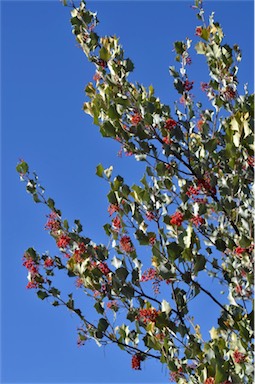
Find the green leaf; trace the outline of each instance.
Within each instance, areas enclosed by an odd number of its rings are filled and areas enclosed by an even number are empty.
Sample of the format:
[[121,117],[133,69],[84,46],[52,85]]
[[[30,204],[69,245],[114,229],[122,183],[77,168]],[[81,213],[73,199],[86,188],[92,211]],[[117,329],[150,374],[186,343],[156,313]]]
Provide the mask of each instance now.
[[117,271],[115,272],[118,278],[123,282],[125,281],[129,273],[128,272],[126,268],[122,267],[119,268],[115,270]]
[[103,314],[104,313],[104,309],[101,303],[101,301],[100,303],[99,301],[95,303],[94,307],[99,314]]
[[132,61],[128,58],[129,59],[126,59],[125,67],[126,67],[127,72],[132,72],[134,69],[134,65]]
[[45,291],[38,290],[40,291],[37,291],[37,295],[39,299],[40,298],[42,300],[43,300],[48,297],[49,297],[49,293],[48,295]]
[[96,175],[102,178],[103,178],[104,169],[101,163],[98,165],[97,164],[96,171]]
[[53,199],[49,198],[48,197],[47,203],[48,207],[52,210],[55,210],[55,203]]
[[23,161],[19,163],[16,167],[17,172],[22,174],[26,174],[27,173],[29,169],[28,164],[24,161]]
[[98,321],[98,325],[97,327],[100,332],[105,332],[107,329],[109,325],[108,321],[104,318],[100,318],[99,323]]
[[176,242],[173,242],[167,245],[167,251],[168,255],[172,261],[178,258],[181,254],[183,250],[183,248],[179,246]]
[[215,244],[218,250],[222,251],[223,253],[227,247],[225,242],[221,239],[217,239],[215,242]]
[[110,51],[108,51],[104,46],[100,49],[99,54],[100,59],[101,59],[107,62],[111,57],[111,55]]
[[182,55],[185,50],[185,46],[183,42],[181,41],[176,41],[174,44],[175,49],[176,53]]
[[198,255],[195,262],[194,269],[194,273],[197,274],[197,272],[204,270],[206,263],[206,258],[202,255]]
[[123,295],[129,299],[132,299],[134,296],[134,288],[131,286],[126,285],[121,288],[121,292]]

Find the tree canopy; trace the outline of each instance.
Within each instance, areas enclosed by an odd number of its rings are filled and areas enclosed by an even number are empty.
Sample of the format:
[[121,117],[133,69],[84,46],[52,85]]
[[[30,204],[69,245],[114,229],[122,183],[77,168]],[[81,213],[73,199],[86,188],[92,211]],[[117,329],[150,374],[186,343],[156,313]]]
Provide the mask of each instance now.
[[[71,23],[75,37],[90,63],[96,67],[94,77],[86,87],[87,101],[83,105],[84,112],[90,115],[103,136],[119,142],[123,152],[145,165],[141,180],[132,185],[127,184],[123,176],[114,174],[113,167],[97,166],[96,175],[109,183],[109,222],[103,227],[109,239],[108,244],[99,244],[85,235],[78,219],[71,228],[52,198],[47,198],[36,174],[30,172],[28,164],[22,159],[16,167],[34,201],[48,206],[49,212],[45,227],[53,238],[58,249],[58,255],[41,254],[31,247],[24,253],[23,264],[28,270],[28,288],[35,289],[40,300],[46,299],[54,306],[63,306],[76,314],[82,325],[78,331],[80,345],[93,338],[97,344],[117,344],[120,349],[130,354],[132,369],[141,370],[141,363],[153,358],[166,365],[169,370],[171,380],[178,383],[235,384],[253,382],[253,323],[252,300],[253,278],[253,196],[252,191],[254,160],[253,114],[254,98],[246,86],[241,95],[238,80],[238,65],[241,60],[241,49],[236,45],[231,47],[223,41],[223,29],[211,14],[207,22],[201,0],[196,0],[193,8],[198,19],[195,42],[189,39],[174,42],[176,65],[168,67],[178,97],[171,108],[160,101],[153,88],[130,82],[127,76],[135,69],[132,60],[127,57],[116,36],[100,36],[96,33],[99,22],[96,14],[88,9],[83,0],[78,8],[71,2]],[[199,302],[200,296],[207,299],[207,311],[212,303],[218,306],[217,324],[208,329],[208,335],[203,335],[194,313],[194,304]],[[194,51],[203,57],[208,70],[208,80],[201,79],[200,95],[193,96],[194,82],[188,77]],[[55,286],[55,276],[64,272],[86,296],[86,304],[83,308],[76,304],[75,292],[61,294],[62,288]]]

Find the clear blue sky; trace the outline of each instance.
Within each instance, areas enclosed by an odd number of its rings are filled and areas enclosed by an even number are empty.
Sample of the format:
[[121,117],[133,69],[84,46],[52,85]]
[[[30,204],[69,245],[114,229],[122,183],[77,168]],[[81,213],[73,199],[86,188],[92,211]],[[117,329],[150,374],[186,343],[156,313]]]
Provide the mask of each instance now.
[[[26,272],[22,265],[21,258],[26,248],[32,246],[41,252],[48,250],[56,252],[54,243],[44,229],[46,211],[40,206],[33,203],[14,169],[19,158],[24,158],[39,175],[42,185],[46,187],[47,195],[54,198],[57,206],[69,221],[80,218],[86,234],[97,242],[103,242],[105,238],[102,226],[108,220],[106,194],[108,189],[102,180],[95,176],[96,165],[101,162],[105,167],[114,164],[115,172],[125,176],[129,183],[138,182],[141,176],[141,164],[131,168],[132,158],[117,158],[119,146],[112,141],[101,138],[97,127],[92,127],[91,118],[82,112],[82,105],[85,99],[84,87],[92,78],[95,69],[88,63],[84,54],[77,47],[69,24],[69,9],[65,8],[57,1],[3,1],[1,5],[2,71],[2,258],[1,266],[2,278],[2,292],[1,313],[2,317],[1,362],[2,383],[63,383],[68,382],[93,383],[123,383],[168,382],[167,369],[152,361],[146,361],[141,372],[132,371],[129,356],[115,347],[99,348],[91,341],[82,348],[76,346],[76,328],[80,323],[73,315],[40,301],[32,291],[26,290]],[[136,68],[132,78],[147,86],[153,84],[162,101],[171,105],[177,96],[172,89],[172,81],[168,73],[168,67],[173,64],[172,42],[188,37],[196,39],[194,33],[197,22],[194,11],[190,9],[192,2],[178,1],[133,1],[125,2],[91,1],[87,3],[92,10],[97,10],[100,21],[100,33],[117,35]],[[253,85],[253,1],[205,1],[207,16],[213,9],[216,13],[215,19],[222,24],[228,44],[240,44],[243,52],[239,75],[240,83],[249,83],[251,92]],[[193,57],[193,63],[190,69],[191,77],[199,83],[208,79],[202,58]],[[210,320],[210,311],[201,306],[201,312],[205,318],[205,322]]]

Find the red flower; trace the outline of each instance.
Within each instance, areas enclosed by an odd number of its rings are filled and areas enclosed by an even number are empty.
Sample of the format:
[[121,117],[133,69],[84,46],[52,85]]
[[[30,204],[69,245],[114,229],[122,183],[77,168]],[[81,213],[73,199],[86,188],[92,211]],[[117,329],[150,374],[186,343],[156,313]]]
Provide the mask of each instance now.
[[137,125],[142,119],[141,115],[137,113],[135,113],[131,118],[131,122],[133,125]]
[[66,235],[61,235],[58,240],[57,242],[57,246],[60,248],[66,248],[69,244],[71,239]]
[[45,225],[45,229],[48,230],[53,231],[57,231],[60,227],[60,223],[57,218],[57,214],[55,212],[51,212],[48,216],[48,220]]
[[109,208],[108,206],[108,211],[110,215],[111,217],[114,212],[118,212],[120,208],[115,204],[110,204]]
[[155,244],[156,240],[157,239],[153,236],[149,238],[149,242],[151,246],[152,245],[153,246]]
[[156,270],[153,268],[149,268],[149,269],[145,271],[142,275],[141,280],[141,282],[147,282],[147,281],[155,279],[155,278],[157,274]]
[[162,140],[165,144],[170,145],[171,145],[173,141],[171,139],[170,140],[168,136],[165,137],[164,136]]
[[93,80],[97,82],[98,81],[99,81],[101,77],[100,73],[96,72],[93,77]]
[[248,156],[247,162],[249,166],[254,167],[255,165],[255,160],[254,156]]
[[121,222],[119,216],[116,216],[112,221],[112,226],[114,231],[118,232],[120,230],[121,226]]
[[197,123],[198,130],[201,131],[202,129],[202,125],[203,127],[204,122],[201,118]]
[[111,301],[107,302],[107,303],[106,305],[108,309],[113,309],[113,310],[118,308],[118,304],[116,300]]
[[197,29],[196,30],[195,35],[200,36],[201,36],[202,32],[202,28],[203,27],[199,26],[195,28]]
[[111,272],[107,264],[103,262],[100,262],[98,266],[98,267],[103,274],[106,275],[110,273]]
[[246,358],[245,354],[244,354],[240,352],[236,349],[234,353],[233,354],[234,362],[237,363],[241,363],[245,362],[245,356]]
[[174,128],[177,124],[178,123],[174,120],[170,118],[166,120],[164,127],[165,129],[170,130]]
[[54,262],[52,258],[50,257],[48,257],[44,262],[44,266],[45,268],[49,268],[53,266],[54,264]]
[[184,219],[184,215],[182,213],[178,212],[176,212],[176,213],[172,215],[170,220],[170,224],[173,225],[181,226]]
[[209,86],[208,83],[204,82],[201,82],[200,84],[202,92],[203,91],[207,91]]
[[235,98],[236,96],[236,91],[232,88],[229,86],[228,86],[225,91],[224,94],[224,95],[226,99],[226,100],[230,100]]
[[200,188],[198,187],[190,186],[187,191],[186,194],[187,196],[192,197],[190,196],[198,195],[200,192]]
[[137,370],[141,370],[141,361],[142,359],[140,355],[136,354],[132,356],[132,362],[131,360],[132,368],[132,369]]
[[74,254],[74,259],[76,263],[80,263],[84,261],[85,260],[81,257],[86,251],[86,247],[84,243],[82,243],[84,242],[80,243],[77,249],[75,249]]
[[130,237],[125,235],[126,236],[123,236],[120,240],[120,246],[123,251],[127,253],[130,253],[134,251]]
[[184,85],[185,92],[186,91],[190,91],[193,87],[194,81],[191,81],[191,82],[187,80],[185,80]]
[[28,282],[28,283],[26,287],[27,289],[31,289],[36,288],[38,287],[38,283],[35,281],[32,281]]
[[81,288],[83,285],[83,280],[81,278],[77,278],[75,284],[75,285],[77,288]]
[[238,283],[235,288],[235,292],[239,295],[242,295],[242,285],[241,287]]
[[205,223],[205,221],[201,216],[197,215],[198,216],[193,216],[193,218],[191,220],[194,224],[196,227]]
[[140,309],[137,318],[143,322],[144,324],[151,323],[149,322],[155,323],[156,321],[157,315],[158,317],[159,313],[160,312],[153,308],[148,308],[150,309]]
[[105,61],[101,59],[98,60],[98,65],[102,68],[104,68],[102,69],[106,68],[107,64],[106,61]]
[[235,253],[238,255],[242,255],[246,250],[246,249],[239,246],[235,248]]

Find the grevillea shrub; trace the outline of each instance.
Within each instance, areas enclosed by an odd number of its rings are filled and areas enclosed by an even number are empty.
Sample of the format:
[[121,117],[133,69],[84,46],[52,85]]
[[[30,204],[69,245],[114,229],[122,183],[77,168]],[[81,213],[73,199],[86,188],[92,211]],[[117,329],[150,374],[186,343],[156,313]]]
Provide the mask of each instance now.
[[[35,202],[45,204],[49,209],[45,228],[55,241],[58,252],[56,256],[41,254],[31,247],[23,255],[23,265],[29,271],[27,288],[34,289],[41,300],[45,299],[54,306],[62,305],[77,315],[80,326],[78,330],[78,344],[82,345],[92,338],[99,344],[114,343],[130,354],[130,366],[139,372],[151,357],[168,366],[171,381],[179,383],[202,383],[206,384],[231,383],[253,383],[252,345],[253,337],[253,318],[251,305],[253,282],[253,198],[251,190],[254,163],[253,150],[253,97],[245,87],[241,95],[237,74],[242,52],[236,44],[232,47],[223,42],[223,30],[211,14],[208,23],[200,0],[196,0],[193,7],[200,23],[193,32],[195,42],[188,39],[174,42],[177,66],[169,68],[178,97],[172,110],[155,96],[153,88],[131,83],[127,77],[134,67],[115,36],[100,37],[97,33],[98,17],[87,8],[83,0],[78,8],[71,4],[71,21],[76,39],[88,59],[95,67],[94,79],[86,86],[87,100],[84,104],[84,112],[92,116],[102,135],[119,142],[123,151],[144,163],[144,174],[139,183],[129,186],[121,175],[113,176],[112,167],[105,169],[99,164],[95,173],[109,183],[109,222],[103,227],[109,239],[108,245],[98,244],[83,234],[81,223],[76,219],[74,229],[63,218],[53,199],[46,197],[35,173],[31,174],[26,161],[20,161],[17,170]],[[217,318],[207,335],[202,335],[194,313],[194,302],[199,303],[200,296],[207,299],[206,310],[213,304],[218,307]],[[201,89],[196,97],[192,94],[195,84],[189,77],[189,67],[194,54],[203,55],[209,78],[201,79]],[[67,295],[55,286],[55,276],[61,272],[74,281],[74,292],[83,292],[88,298],[86,310],[78,305],[73,292]],[[149,262],[144,259],[145,250],[151,254]],[[203,103],[196,100],[201,96]]]

